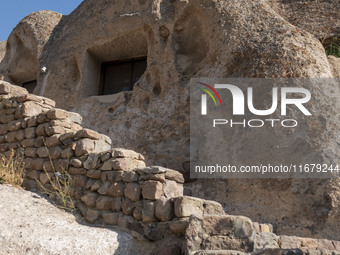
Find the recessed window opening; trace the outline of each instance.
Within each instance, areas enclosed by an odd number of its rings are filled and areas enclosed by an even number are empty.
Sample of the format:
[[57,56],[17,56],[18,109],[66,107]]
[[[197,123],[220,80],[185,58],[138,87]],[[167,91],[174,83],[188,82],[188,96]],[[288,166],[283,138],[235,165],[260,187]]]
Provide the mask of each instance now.
[[101,74],[100,95],[104,95],[115,94],[124,91],[131,91],[134,85],[141,77],[145,71],[147,66],[147,57],[139,57],[141,58],[136,58],[125,60],[106,62],[102,63]]
[[33,80],[31,81],[23,82],[22,84],[22,88],[23,86],[26,90],[27,89],[28,92],[32,94],[34,90],[37,85],[37,80]]

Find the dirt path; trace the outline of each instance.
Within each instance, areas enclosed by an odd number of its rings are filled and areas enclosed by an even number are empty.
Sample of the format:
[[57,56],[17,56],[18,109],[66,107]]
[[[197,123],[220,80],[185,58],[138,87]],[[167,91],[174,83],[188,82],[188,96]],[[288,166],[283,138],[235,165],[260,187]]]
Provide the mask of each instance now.
[[89,254],[93,255],[98,254],[102,255],[111,254],[119,255],[140,254],[148,254],[148,251],[152,250],[151,243],[139,241],[135,239],[127,233],[116,229],[113,230],[86,226],[76,222],[74,216],[55,207],[44,198],[34,193],[11,187],[7,185],[0,185],[0,254],[12,254],[16,255],[23,254],[45,254],[49,255],[60,254]]

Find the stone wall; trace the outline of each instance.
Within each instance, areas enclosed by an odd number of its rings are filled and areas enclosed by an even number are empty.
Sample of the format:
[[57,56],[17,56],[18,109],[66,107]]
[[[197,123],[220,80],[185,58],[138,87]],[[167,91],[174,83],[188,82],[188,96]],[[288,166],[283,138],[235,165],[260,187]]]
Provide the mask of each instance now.
[[[71,177],[70,192],[78,209],[88,223],[104,226],[118,226],[128,230],[137,237],[152,241],[169,240],[171,245],[162,247],[156,252],[150,251],[150,254],[162,255],[167,254],[273,254],[339,254],[340,242],[290,236],[276,236],[271,225],[252,222],[248,217],[227,215],[219,203],[212,201],[183,195],[184,176],[177,171],[158,166],[147,167],[141,154],[130,150],[119,148],[111,149],[111,140],[106,136],[81,126],[82,118],[79,114],[55,108],[55,102],[50,99],[30,94],[22,88],[0,81],[0,154],[10,156],[14,151],[24,157],[26,173],[24,185],[27,189],[52,190],[51,184],[60,178]],[[65,169],[69,175],[64,175]]]
[[[13,32],[7,43],[10,48],[0,68],[0,76],[13,76],[18,83],[29,77],[39,78],[36,93],[56,100],[58,107],[80,113],[84,118],[82,125],[112,137],[113,146],[132,149],[146,155],[146,162],[172,168],[188,174],[189,154],[189,79],[197,77],[286,77],[339,77],[339,60],[333,57],[326,57],[324,49],[319,39],[338,34],[339,22],[338,1],[302,1],[260,0],[220,1],[200,0],[178,1],[139,0],[123,1],[85,0],[75,11],[65,17],[49,12],[40,12],[25,18]],[[339,238],[340,186],[338,180],[245,180],[200,180],[186,184],[186,189],[194,196],[221,202],[228,212],[245,215],[255,220],[272,222],[281,234],[295,234],[323,238]],[[287,150],[296,152],[295,158],[305,159],[305,155],[309,152],[321,149],[320,155],[326,160],[338,161],[339,149],[337,142],[339,136],[338,123],[337,115],[339,111],[338,88],[316,87],[309,88],[313,95],[313,108],[318,115],[314,114],[311,123],[303,128],[303,136],[275,130],[270,138],[277,144],[286,144]],[[148,66],[145,73],[132,90],[106,96],[98,96],[101,63],[108,61],[147,55]],[[245,155],[244,142],[249,137],[245,133],[244,140],[239,139],[229,149],[230,154]],[[268,141],[268,132],[263,130],[256,136],[259,141]],[[301,149],[300,139],[311,143],[310,147]],[[271,158],[271,150],[265,150],[262,157]],[[316,135],[325,138],[314,143]],[[35,61],[40,53],[39,62]],[[46,66],[45,72],[39,71]]]
[[324,239],[302,238],[303,237],[281,235],[281,236],[274,234],[272,226],[267,224],[259,224],[255,222],[251,222],[248,218],[242,216],[220,215],[191,215],[185,235],[186,240],[184,247],[187,255],[193,255],[283,255],[333,255],[340,254],[340,241],[335,241]]
[[[316,15],[308,14],[308,5],[287,20],[271,7],[274,3],[288,1],[262,1],[258,0],[224,1],[197,0],[185,1],[132,0],[128,3],[123,1],[86,0],[72,13],[56,26],[39,59],[39,66],[47,66],[47,72],[39,74],[36,93],[54,99],[61,108],[78,112],[84,117],[84,126],[115,138],[113,142],[116,147],[134,146],[131,148],[148,156],[147,163],[156,164],[186,172],[189,159],[189,79],[203,77],[217,78],[230,77],[269,78],[281,77],[285,78],[302,77],[333,77],[323,46],[317,38],[290,23],[292,19],[309,16],[302,24],[308,24]],[[101,64],[108,61],[129,59],[142,56],[147,58],[147,67],[144,74],[131,91],[124,91],[118,94],[102,96],[98,93],[100,84]],[[334,19],[329,19],[328,11],[332,9],[332,17],[338,18],[337,4],[324,5],[313,2],[313,10],[320,10],[319,5],[323,7],[318,19],[310,25],[308,31],[314,31],[320,19],[329,21],[321,27],[334,26]],[[287,139],[297,137],[293,135],[274,136],[275,144],[284,144]],[[260,140],[268,140],[268,132],[263,132],[258,134]],[[303,151],[298,148],[298,143],[291,143],[291,151]],[[290,5],[285,3],[281,9],[290,11]],[[316,88],[315,94],[322,96],[325,92]],[[241,140],[234,147],[239,148],[243,146]],[[314,105],[319,109],[325,109],[324,105]],[[246,153],[235,151],[230,147],[230,153]],[[269,152],[263,152],[264,156],[270,157]],[[306,134],[311,131],[306,127]],[[297,157],[304,157],[301,152]]]
[[147,167],[141,154],[133,151],[119,148],[111,149],[111,140],[106,136],[81,126],[82,118],[79,114],[65,111],[54,107],[55,102],[49,99],[29,94],[23,88],[11,85],[6,82],[0,82],[0,153],[8,157],[15,151],[24,156],[24,162],[27,173],[24,182],[24,186],[29,189],[37,189],[41,191],[52,190],[51,183],[66,176],[62,173],[66,170],[72,179],[71,186],[71,195],[76,201],[77,207],[89,223],[97,223],[120,226],[138,233],[153,241],[158,240],[172,233],[182,235],[188,222],[189,217],[192,213],[207,214],[225,214],[220,203],[201,199],[183,196],[183,187],[184,179],[182,174],[176,171],[158,166]]

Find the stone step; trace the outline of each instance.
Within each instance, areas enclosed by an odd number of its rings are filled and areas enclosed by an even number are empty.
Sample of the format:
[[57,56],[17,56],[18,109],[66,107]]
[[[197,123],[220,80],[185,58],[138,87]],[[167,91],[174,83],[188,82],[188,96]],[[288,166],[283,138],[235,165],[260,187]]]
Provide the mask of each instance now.
[[241,252],[243,251],[227,250],[203,250],[197,251],[193,254],[195,255],[339,255],[340,253],[339,251],[323,250],[313,250],[293,249],[265,249],[263,250],[249,253]]
[[263,223],[253,222],[253,224],[254,230],[258,233],[264,232],[268,232],[273,233],[273,227],[272,225],[267,223]]
[[191,255],[234,255],[238,254],[243,255],[245,254],[256,255],[340,255],[340,242],[326,239],[317,239],[283,235],[279,236],[273,233],[270,225],[254,223],[248,218],[242,216],[220,215],[213,215],[208,214],[204,215],[190,215],[189,224],[186,230],[186,254]]
[[251,255],[339,255],[340,253],[339,251],[329,250],[316,250],[298,249],[265,249],[263,250],[251,253]]
[[[225,252],[216,254],[246,254],[254,250],[254,246],[255,232],[251,221],[249,218],[241,216],[223,215],[197,214],[195,215],[190,215],[189,224],[186,230],[185,236],[186,240],[186,251],[188,255],[197,254],[197,252],[201,252],[201,254],[209,254],[213,251]],[[203,251],[209,253],[202,253]]]
[[194,255],[250,255],[250,253],[245,253],[240,251],[230,250],[203,250],[195,252]]
[[[275,249],[282,249],[286,250],[293,249],[298,249],[304,251],[308,250],[309,251],[332,251],[340,253],[340,242],[338,241],[323,239],[303,238],[305,237],[289,236],[284,235],[278,236],[273,233],[263,232],[261,233],[257,233],[255,239],[255,243],[254,250]],[[313,252],[316,254],[320,254]]]

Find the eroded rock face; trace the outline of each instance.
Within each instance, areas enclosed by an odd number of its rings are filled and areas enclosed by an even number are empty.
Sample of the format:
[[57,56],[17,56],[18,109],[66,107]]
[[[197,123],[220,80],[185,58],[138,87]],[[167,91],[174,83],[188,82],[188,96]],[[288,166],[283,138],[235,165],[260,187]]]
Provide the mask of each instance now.
[[281,234],[320,238],[339,239],[338,230],[340,226],[338,218],[339,216],[339,196],[340,192],[338,179],[329,180],[307,179],[283,179],[279,180],[269,179],[258,179],[254,180],[246,179],[233,179],[229,180],[200,180],[193,183],[187,184],[187,188],[191,190],[193,195],[215,200],[221,202],[228,214],[235,215],[245,215],[260,222],[269,222],[273,224],[275,232]]
[[[223,250],[227,251],[234,250],[245,252],[253,252],[255,232],[253,228],[252,223],[248,218],[244,217],[224,215],[215,215],[199,216],[194,214],[190,216],[189,224],[185,234],[186,240],[186,254],[205,254],[203,253],[196,253],[196,251],[203,250],[211,250],[216,252],[215,254],[224,254],[216,251]],[[230,252],[229,254],[234,254]]]
[[[113,139],[114,146],[130,148],[147,155],[148,162],[182,170],[182,164],[188,161],[189,129],[189,79],[193,77],[333,77],[321,43],[309,33],[299,30],[282,17],[263,1],[246,1],[214,2],[202,0],[165,2],[155,1],[108,2],[87,0],[57,26],[52,36],[41,55],[40,66],[46,66],[48,70],[47,74],[40,74],[38,81],[38,90],[40,94],[55,99],[59,106],[83,114],[85,125],[108,135]],[[102,62],[136,57],[147,56],[148,67],[141,79],[135,84],[133,91],[98,97]]]
[[6,49],[6,45],[7,41],[6,40],[4,41],[0,41],[0,62],[1,62],[5,55]]
[[328,58],[333,74],[334,77],[339,78],[340,78],[340,58],[333,56],[328,56]]
[[307,31],[315,36],[319,39],[325,39],[331,37],[340,35],[340,20],[339,16],[340,2],[331,0],[311,1],[297,0],[299,1],[283,0],[268,0],[269,5],[283,17],[292,24],[303,30]]
[[[169,254],[159,252],[162,248],[167,247],[180,242],[180,238],[174,239],[168,239],[157,242],[149,242],[145,240],[136,240],[130,233],[118,228],[106,228],[89,226],[78,218],[57,208],[53,205],[44,197],[32,192],[26,191],[5,185],[0,185],[0,196],[1,200],[0,209],[0,229],[2,249],[1,254],[23,254],[27,253],[36,254],[45,254],[52,255],[57,253],[62,254],[122,254],[126,255],[151,254]],[[100,243],[100,245],[93,245],[93,242]],[[13,203],[14,200],[21,203]],[[181,254],[179,252],[170,254]]]
[[[146,155],[147,162],[182,170],[182,165],[189,160],[189,79],[193,77],[221,78],[226,77],[258,77],[283,78],[304,77],[326,78],[336,77],[319,39],[323,37],[322,33],[314,29],[320,20],[326,20],[324,14],[328,14],[326,1],[312,2],[313,12],[303,15],[309,11],[304,8],[290,15],[289,8],[302,3],[291,1],[272,1],[268,3],[259,0],[223,1],[193,0],[189,1],[161,1],[141,0],[123,1],[85,0],[74,12],[59,23],[44,49],[39,61],[39,67],[47,66],[47,73],[39,73],[37,92],[56,101],[59,107],[82,113],[84,125],[110,136],[114,146],[132,149]],[[278,233],[324,237],[339,238],[339,180],[237,180],[215,181],[197,181],[187,186],[193,196],[214,199],[224,204],[229,213],[245,215],[256,221],[275,223]],[[317,99],[313,108],[324,115],[313,119],[306,129],[303,139],[307,140],[323,134],[319,143],[311,143],[310,147],[301,149],[298,143],[293,143],[291,150],[297,151],[296,159],[306,151],[321,150],[323,158],[336,161],[339,154],[339,147],[337,142],[339,121],[336,117],[339,111],[338,88],[322,88],[314,86],[310,88]],[[102,63],[108,61],[147,56],[147,70],[131,91],[105,96],[98,96]],[[336,32],[339,12],[331,10],[331,18],[320,27],[325,34],[332,35]],[[294,134],[279,134],[273,138],[279,145],[285,139],[294,138]],[[314,11],[320,11],[321,18],[309,24],[310,18],[315,16]],[[335,28],[330,32],[322,29],[333,23]],[[265,133],[259,140],[269,138]],[[296,17],[303,17],[301,22],[296,21]]]
[[[0,75],[2,75],[4,80],[16,84],[21,85],[22,83],[32,81],[37,79],[38,67],[38,58],[46,42],[47,42],[54,27],[61,19],[62,15],[58,13],[50,11],[38,11],[27,16],[14,28],[7,41],[7,46],[0,44],[0,60],[2,60],[0,64]],[[7,47],[7,51],[2,58],[2,48]]]
[[[84,117],[84,125],[107,134],[112,138],[114,145],[134,149],[146,155],[148,161],[180,169],[188,157],[189,122],[188,81],[192,77],[333,77],[326,55],[319,40],[303,30],[299,30],[264,2],[260,1],[178,1],[171,3],[155,1],[140,1],[107,3],[87,0],[79,8],[56,27],[55,32],[42,54],[40,65],[48,66],[48,74],[39,76],[39,90],[41,94],[54,99],[62,107],[80,112]],[[269,219],[278,222],[278,230],[284,232],[294,231],[309,235],[334,233],[337,226],[331,218],[337,212],[336,187],[327,181],[297,181],[293,185],[286,179],[281,186],[274,181],[253,181],[242,180],[224,182],[219,186],[215,182],[199,181],[191,185],[192,195],[211,198],[225,203],[227,209],[261,220]],[[100,66],[102,62],[147,55],[148,61],[147,71],[131,92],[124,92],[114,95],[97,97],[100,77]],[[333,230],[322,231],[323,226],[311,227],[320,221],[324,224],[329,221]],[[280,227],[285,224],[299,226],[293,230]],[[315,88],[315,93],[323,95],[324,89]],[[269,195],[267,191],[268,184],[272,189]],[[314,107],[326,108],[325,104]],[[288,191],[283,192],[287,187],[293,187]],[[206,192],[208,185],[211,193]],[[328,109],[328,115],[334,114]],[[280,198],[284,195],[290,199]]]

